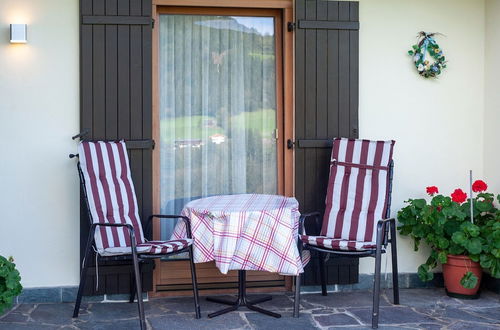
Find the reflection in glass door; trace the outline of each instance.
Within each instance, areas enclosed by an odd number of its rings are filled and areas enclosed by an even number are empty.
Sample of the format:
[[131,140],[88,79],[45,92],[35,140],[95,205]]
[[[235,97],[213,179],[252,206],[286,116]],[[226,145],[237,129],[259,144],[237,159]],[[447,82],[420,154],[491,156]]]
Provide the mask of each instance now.
[[[275,17],[267,17],[161,14],[159,27],[159,86],[160,102],[159,106],[160,134],[160,205],[162,214],[179,214],[183,206],[192,199],[220,194],[257,193],[276,194],[278,183],[276,132],[277,124]],[[163,222],[161,229],[161,239],[169,239],[173,229],[173,224]]]

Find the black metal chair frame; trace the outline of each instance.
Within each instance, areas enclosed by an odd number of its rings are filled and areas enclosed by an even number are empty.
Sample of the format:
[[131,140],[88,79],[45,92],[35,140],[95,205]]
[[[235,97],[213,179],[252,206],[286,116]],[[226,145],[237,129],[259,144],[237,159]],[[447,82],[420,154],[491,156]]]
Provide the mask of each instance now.
[[[375,269],[373,293],[372,328],[378,328],[379,311],[380,291],[381,265],[381,257],[390,242],[391,246],[393,294],[394,304],[399,305],[399,295],[396,240],[396,224],[394,218],[389,218],[391,201],[393,172],[393,161],[391,161],[389,169],[389,188],[388,195],[387,210],[385,215],[386,219],[379,220],[377,224],[376,247],[365,251],[352,251],[332,250],[303,243],[299,238],[298,243],[298,247],[301,255],[303,249],[313,250],[318,252],[321,284],[323,297],[327,295],[327,291],[325,265],[325,257],[329,255],[358,258],[365,257],[371,257],[375,258]],[[299,233],[305,235],[305,221],[310,218],[315,218],[315,229],[319,233],[321,229],[320,212],[313,212],[301,215],[299,222]],[[294,317],[299,317],[300,295],[300,273],[295,279]]]
[[[133,226],[129,224],[93,223],[92,216],[90,210],[85,181],[81,167],[79,161],[77,165],[81,185],[84,195],[88,216],[91,224],[86,246],[80,278],[80,283],[73,315],[74,318],[78,317],[81,302],[86,280],[86,276],[92,251],[95,247],[95,231],[98,226],[113,227],[123,227],[127,228],[130,236],[131,246],[131,254],[114,256],[99,256],[103,261],[132,260],[134,278],[131,286],[130,303],[134,302],[136,295],[137,299],[141,329],[146,329],[145,316],[142,295],[141,272],[141,264],[147,260],[160,258],[186,252],[188,252],[189,256],[194,299],[196,319],[201,318],[195,266],[193,260],[193,250],[192,245],[186,248],[177,251],[164,254],[141,254],[137,253],[135,236],[135,232]],[[186,225],[187,238],[191,239],[192,237],[189,218],[178,215],[152,215],[147,219],[146,226],[146,233],[150,231],[153,218],[175,220],[173,219],[181,219]],[[70,155],[71,158],[79,155]]]

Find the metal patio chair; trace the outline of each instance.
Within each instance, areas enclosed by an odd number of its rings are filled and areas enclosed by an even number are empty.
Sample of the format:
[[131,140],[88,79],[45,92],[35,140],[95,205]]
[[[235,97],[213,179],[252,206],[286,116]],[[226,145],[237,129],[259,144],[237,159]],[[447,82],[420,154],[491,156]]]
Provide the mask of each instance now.
[[[394,141],[374,141],[354,139],[337,138],[333,142],[329,180],[326,201],[326,210],[321,224],[319,212],[304,214],[300,217],[299,237],[299,250],[306,249],[317,251],[319,255],[319,266],[322,290],[322,295],[327,296],[325,265],[325,256],[350,257],[375,257],[375,270],[373,294],[372,328],[378,328],[381,267],[381,255],[391,243],[393,292],[394,304],[399,304],[399,296],[397,262],[396,235],[395,218],[390,218],[390,207],[392,183],[393,163],[392,157]],[[294,312],[294,317],[299,317],[300,287],[300,274],[296,278]],[[305,220],[315,218],[318,236],[307,235],[304,226]]]
[[134,302],[136,295],[138,305],[141,329],[146,329],[144,310],[142,296],[140,265],[145,260],[167,256],[184,252],[188,252],[190,261],[196,318],[200,318],[200,310],[195,269],[192,248],[193,241],[191,234],[189,218],[175,215],[151,215],[146,224],[146,231],[149,232],[153,218],[164,219],[179,219],[185,222],[187,230],[187,238],[181,240],[159,241],[147,241],[144,236],[143,229],[138,213],[138,206],[130,171],[129,160],[125,141],[84,141],[79,144],[78,155],[70,155],[70,157],[78,156],[79,160],[77,166],[90,220],[90,230],[87,242],[76,303],[74,310],[73,317],[78,317],[83,292],[92,249],[104,260],[131,260],[133,265],[134,287],[131,291],[130,302]]

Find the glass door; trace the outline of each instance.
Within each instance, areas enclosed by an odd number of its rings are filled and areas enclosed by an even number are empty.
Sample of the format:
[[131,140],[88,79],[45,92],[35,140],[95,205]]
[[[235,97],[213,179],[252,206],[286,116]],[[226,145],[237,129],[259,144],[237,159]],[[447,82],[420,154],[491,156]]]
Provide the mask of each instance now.
[[[271,16],[221,15],[202,13],[185,13],[169,9],[168,13],[160,13],[159,18],[159,36],[158,59],[159,81],[158,87],[159,99],[160,195],[160,210],[162,214],[179,214],[185,204],[191,200],[207,196],[225,194],[254,193],[274,194],[279,193],[278,129],[281,125],[279,75],[280,65],[277,54],[276,17]],[[163,222],[161,226],[161,239],[169,239],[175,224]]]

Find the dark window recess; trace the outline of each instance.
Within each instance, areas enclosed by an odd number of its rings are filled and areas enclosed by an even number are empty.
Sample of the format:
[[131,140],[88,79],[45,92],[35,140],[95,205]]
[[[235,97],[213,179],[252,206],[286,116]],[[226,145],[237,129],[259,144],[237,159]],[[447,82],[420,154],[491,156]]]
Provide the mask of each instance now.
[[[80,125],[81,131],[89,129],[88,139],[107,139],[144,140],[145,142],[133,142],[129,147],[132,177],[135,186],[140,216],[143,220],[152,213],[152,88],[151,84],[152,78],[152,33],[151,0],[80,0]],[[120,262],[99,263],[99,290],[96,292],[95,272],[90,268],[85,294],[104,294],[129,293],[131,267]],[[89,228],[89,223],[83,199],[81,199],[80,226],[80,258],[82,260]],[[152,290],[152,263],[143,267],[143,291]]]
[[[296,45],[295,56],[296,77],[295,143],[290,146],[295,148],[295,190],[301,212],[317,211],[324,212],[331,150],[331,139],[335,137],[358,137],[358,99],[359,33],[358,2],[313,0],[296,0],[295,41]],[[358,279],[358,258],[331,258],[327,263],[328,284],[343,284],[356,283]],[[315,254],[303,277],[305,285],[320,285],[318,264]]]

